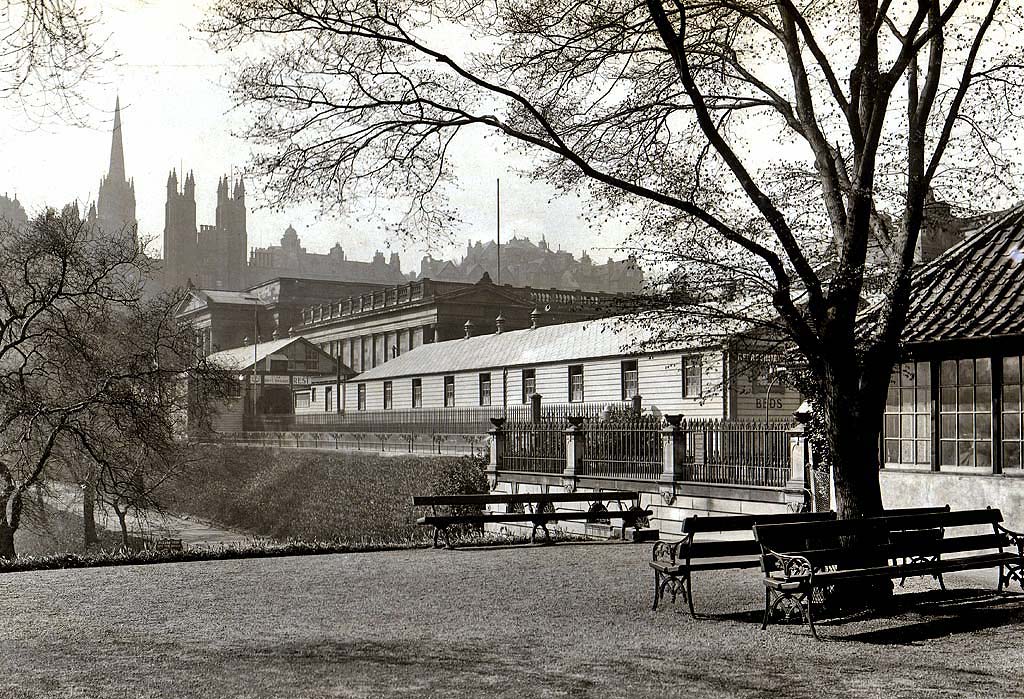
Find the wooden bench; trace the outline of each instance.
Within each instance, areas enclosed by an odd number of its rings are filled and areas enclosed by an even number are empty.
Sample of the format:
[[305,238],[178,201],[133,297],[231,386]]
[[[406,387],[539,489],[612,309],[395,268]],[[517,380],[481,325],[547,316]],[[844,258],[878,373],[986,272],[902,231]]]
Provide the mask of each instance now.
[[[560,521],[604,522],[621,518],[623,536],[627,527],[638,528],[653,512],[639,506],[639,493],[635,491],[603,491],[584,493],[524,493],[512,494],[498,493],[474,495],[414,496],[413,506],[431,507],[431,514],[418,519],[417,524],[434,526],[434,548],[438,546],[439,537],[443,537],[447,547],[452,548],[448,528],[455,525],[481,526],[485,523],[532,523],[530,542],[535,542],[538,529],[544,530],[545,540],[550,541],[549,523]],[[437,507],[485,507],[489,505],[506,505],[506,512],[439,513]],[[566,503],[590,503],[588,511],[570,510],[556,511],[555,505]],[[617,503],[618,510],[609,510],[604,503]],[[633,503],[626,507],[627,502]]]
[[[652,610],[656,610],[666,591],[671,592],[673,604],[680,592],[687,602],[691,616],[695,617],[692,592],[692,572],[730,569],[757,568],[761,566],[761,548],[754,537],[753,528],[756,524],[773,524],[834,521],[837,515],[832,511],[813,513],[791,513],[759,515],[695,516],[686,518],[682,525],[683,538],[674,542],[658,542],[654,544],[650,566],[654,572],[654,594]],[[888,514],[917,514],[948,511],[947,507],[889,509]],[[742,538],[726,540],[695,541],[698,535],[741,534]]]
[[[840,584],[882,578],[904,578],[914,576],[939,576],[946,572],[991,568],[999,568],[998,591],[1015,579],[1024,588],[1024,534],[1003,528],[1001,512],[995,509],[903,515],[812,523],[754,524],[754,533],[761,549],[761,567],[764,574],[765,608],[762,629],[767,627],[774,612],[781,607],[791,614],[798,612],[818,639],[812,616],[812,593]],[[991,532],[980,534],[960,529],[957,536],[949,536],[949,529],[991,527]],[[1016,551],[1003,550],[1012,546]],[[948,553],[956,557],[943,558]]]

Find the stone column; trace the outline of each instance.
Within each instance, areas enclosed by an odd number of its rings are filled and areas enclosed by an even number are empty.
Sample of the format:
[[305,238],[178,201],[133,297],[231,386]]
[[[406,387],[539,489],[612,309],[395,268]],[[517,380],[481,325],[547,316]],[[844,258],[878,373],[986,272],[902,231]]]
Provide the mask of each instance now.
[[486,472],[487,477],[490,489],[493,491],[497,485],[498,475],[502,466],[506,441],[503,427],[506,419],[502,417],[489,419],[494,427],[488,431],[490,439],[490,460]]
[[585,431],[582,425],[583,417],[569,417],[570,427],[565,430],[566,448],[566,463],[563,475],[563,484],[569,492],[575,491],[577,479],[583,472],[583,461],[585,450],[585,442],[586,438]]
[[542,418],[541,407],[542,395],[538,393],[534,393],[529,396],[530,404],[531,422],[536,423],[540,423]]
[[806,470],[809,463],[809,450],[804,424],[798,424],[788,432],[789,442],[790,472],[784,490],[787,509],[793,512],[798,512],[805,508],[809,508],[813,505],[808,497],[810,491],[807,489]]
[[686,433],[681,426],[683,414],[665,415],[667,425],[662,429],[663,471],[659,480],[659,491],[666,504],[672,504],[676,496],[676,481],[685,480],[686,474]]

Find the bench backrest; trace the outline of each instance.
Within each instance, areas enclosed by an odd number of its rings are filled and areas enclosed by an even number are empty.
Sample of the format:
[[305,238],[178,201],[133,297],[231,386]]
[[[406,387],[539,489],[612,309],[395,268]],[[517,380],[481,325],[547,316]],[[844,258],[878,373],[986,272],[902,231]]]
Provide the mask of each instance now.
[[[695,515],[685,519],[682,528],[684,534],[715,532],[752,531],[754,524],[781,524],[797,522],[810,522],[833,521],[837,519],[836,513],[832,511],[822,512],[742,515],[706,516]],[[948,512],[949,505],[943,507],[899,508],[884,511],[885,516],[904,516]]]
[[815,522],[836,520],[836,513],[832,511],[826,512],[743,515],[706,516],[695,515],[687,518],[683,521],[682,530],[683,534],[691,534],[717,532],[751,531],[754,525],[760,523],[768,523]]
[[413,506],[475,505],[498,504],[528,504],[578,502],[639,500],[639,493],[635,491],[599,491],[601,492],[575,493],[519,493],[515,494],[499,493],[465,495],[413,496]]
[[[816,523],[758,524],[753,527],[754,535],[764,554],[768,550],[780,553],[799,554],[808,558],[816,565],[839,565],[849,561],[859,561],[867,558],[884,559],[915,555],[927,555],[999,548],[1003,541],[993,528],[991,533],[949,537],[942,535],[947,528],[983,525],[993,526],[1002,521],[1001,511],[994,509],[974,510],[894,514],[878,517]],[[762,554],[762,567],[767,573],[776,569],[777,560]]]

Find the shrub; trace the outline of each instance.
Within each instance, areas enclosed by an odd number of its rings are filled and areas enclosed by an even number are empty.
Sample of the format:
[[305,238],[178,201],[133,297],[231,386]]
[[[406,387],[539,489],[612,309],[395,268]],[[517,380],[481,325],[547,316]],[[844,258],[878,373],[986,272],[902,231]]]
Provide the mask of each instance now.
[[[486,461],[476,458],[449,458],[440,462],[430,489],[431,495],[460,495],[485,494],[490,491],[485,472]],[[449,536],[457,536],[482,531],[482,524],[478,525],[461,525],[449,527]],[[482,505],[459,505],[449,507],[449,513],[459,515],[480,513],[484,509]]]
[[427,527],[417,526],[411,496],[433,493],[486,492],[487,485],[481,460],[468,457],[390,456],[342,452],[305,451],[213,445],[203,448],[195,468],[164,488],[169,508],[277,540],[333,540],[355,542],[374,540],[401,543],[425,541],[431,533]]

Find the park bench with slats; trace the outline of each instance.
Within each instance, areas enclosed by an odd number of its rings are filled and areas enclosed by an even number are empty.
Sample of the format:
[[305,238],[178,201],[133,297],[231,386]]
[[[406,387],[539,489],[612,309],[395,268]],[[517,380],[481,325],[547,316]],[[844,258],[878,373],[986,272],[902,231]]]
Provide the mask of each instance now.
[[[472,495],[418,496],[413,497],[414,506],[431,508],[431,514],[418,518],[417,524],[434,526],[434,547],[438,547],[439,537],[444,539],[446,546],[452,548],[448,528],[457,525],[481,526],[486,523],[513,523],[532,524],[530,542],[535,542],[538,528],[544,532],[546,541],[550,541],[549,523],[561,521],[605,522],[615,519],[621,519],[623,536],[627,527],[639,528],[653,512],[640,507],[638,491],[602,491],[598,492],[552,493],[497,493]],[[441,512],[437,508],[482,508],[490,505],[506,505],[507,512],[478,511],[466,513]],[[556,510],[554,506],[568,503],[590,503],[588,511],[572,510]],[[605,503],[617,503],[618,509],[608,509]],[[518,505],[524,511],[514,511]]]
[[[777,608],[798,613],[818,639],[812,616],[813,593],[830,589],[837,585],[887,578],[893,579],[914,576],[938,576],[948,572],[992,568],[999,568],[998,591],[1015,579],[1024,589],[1024,534],[1002,527],[1002,513],[996,509],[981,509],[870,518],[812,523],[754,524],[754,533],[761,549],[761,565],[765,590],[765,607],[762,628],[766,628]],[[978,528],[991,531],[981,534],[975,533]],[[956,531],[956,536],[949,535],[951,529]],[[941,535],[927,534],[938,531]]]
[[[812,523],[836,520],[836,513],[829,512],[750,515],[694,516],[686,518],[682,525],[683,538],[674,542],[658,542],[654,544],[650,566],[654,572],[654,593],[652,610],[656,610],[666,591],[671,593],[671,598],[674,603],[680,593],[687,602],[691,616],[695,616],[692,592],[692,572],[697,571],[756,568],[761,566],[761,549],[753,534],[754,524],[777,524],[801,522]],[[948,511],[947,507],[893,509],[886,512],[894,515],[904,515]],[[706,535],[737,535],[741,537],[728,540],[700,540]]]

